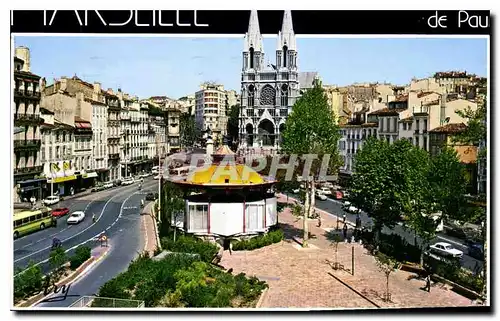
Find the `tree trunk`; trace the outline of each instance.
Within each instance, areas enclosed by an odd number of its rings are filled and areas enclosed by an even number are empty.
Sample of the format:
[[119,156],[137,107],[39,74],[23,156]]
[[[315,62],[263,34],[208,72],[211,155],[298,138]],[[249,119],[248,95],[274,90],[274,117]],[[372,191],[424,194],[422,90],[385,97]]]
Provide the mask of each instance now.
[[390,274],[388,272],[386,275],[386,298],[388,302],[389,300],[389,278]]
[[312,217],[311,213],[315,211],[315,185],[314,178],[312,178],[310,188],[310,208],[308,216],[309,218]]
[[308,227],[308,214],[310,209],[309,200],[310,200],[309,195],[309,183],[307,180],[305,183],[305,202],[304,206],[303,231],[303,238],[302,247],[308,247],[309,230]]
[[334,262],[336,266],[338,263],[338,240],[335,244],[335,262]]

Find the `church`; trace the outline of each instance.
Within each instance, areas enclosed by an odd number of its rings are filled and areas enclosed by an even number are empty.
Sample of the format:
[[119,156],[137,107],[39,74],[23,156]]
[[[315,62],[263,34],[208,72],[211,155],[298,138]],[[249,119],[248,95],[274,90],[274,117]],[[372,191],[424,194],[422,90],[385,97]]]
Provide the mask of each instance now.
[[261,148],[270,151],[276,151],[280,148],[281,137],[280,133],[284,130],[285,122],[301,92],[301,89],[311,88],[313,83],[317,76],[316,72],[299,73],[297,63],[297,49],[291,11],[284,11],[282,26],[277,38],[275,58],[275,65],[265,61],[263,41],[259,26],[258,14],[256,10],[251,10],[248,31],[245,35],[244,41],[241,88],[241,104],[239,130],[240,142],[240,148],[247,149]]

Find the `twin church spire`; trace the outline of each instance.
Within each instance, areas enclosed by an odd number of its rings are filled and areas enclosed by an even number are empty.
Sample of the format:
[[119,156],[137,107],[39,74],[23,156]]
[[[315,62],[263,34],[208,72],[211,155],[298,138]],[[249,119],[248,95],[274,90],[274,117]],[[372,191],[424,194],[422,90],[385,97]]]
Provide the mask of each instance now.
[[[296,68],[296,43],[295,34],[293,28],[291,10],[285,10],[283,16],[282,27],[278,34],[276,52],[276,66],[278,69],[283,68]],[[261,69],[264,65],[264,52],[262,34],[261,36],[257,10],[252,10],[250,15],[248,31],[245,35],[243,54],[244,52],[244,69]]]

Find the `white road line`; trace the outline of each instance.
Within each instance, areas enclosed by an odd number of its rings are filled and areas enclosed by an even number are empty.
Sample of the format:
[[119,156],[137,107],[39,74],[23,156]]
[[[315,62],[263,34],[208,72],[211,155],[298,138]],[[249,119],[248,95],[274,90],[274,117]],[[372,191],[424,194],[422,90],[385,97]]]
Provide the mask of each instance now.
[[467,249],[467,246],[464,245],[456,241],[442,237],[443,236],[437,236],[437,238],[441,239],[454,244],[462,247]]
[[[105,204],[99,216],[96,221],[83,230],[76,234],[69,237],[64,240],[62,240],[63,243],[81,234],[86,231],[97,223],[101,218],[106,208],[111,201],[115,198],[124,193],[118,193],[110,198]],[[14,261],[14,263],[18,262],[43,251],[48,249],[52,247],[50,246],[47,247],[39,250],[28,255],[18,259]],[[68,252],[69,250],[65,251]]]

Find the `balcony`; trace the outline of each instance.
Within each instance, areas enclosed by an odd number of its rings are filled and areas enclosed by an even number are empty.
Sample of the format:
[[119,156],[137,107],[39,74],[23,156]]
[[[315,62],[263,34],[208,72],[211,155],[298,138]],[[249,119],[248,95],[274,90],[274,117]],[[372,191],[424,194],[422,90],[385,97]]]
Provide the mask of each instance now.
[[28,139],[24,140],[14,140],[14,149],[17,150],[37,149],[40,149],[41,143],[41,139]]
[[120,154],[118,153],[114,153],[112,154],[108,154],[108,159],[113,160],[118,159],[120,158]]
[[413,107],[413,114],[428,114],[429,110],[429,106],[416,106],[418,107]]
[[45,121],[39,115],[35,114],[23,114],[15,113],[14,116],[15,125],[24,125],[35,124],[33,125],[40,124],[41,124]]
[[39,165],[41,166],[34,166],[24,167],[14,168],[14,175],[19,175],[34,174],[38,174],[42,172],[43,170],[43,166]]
[[24,97],[31,98],[29,97],[36,98],[40,98],[41,95],[40,92],[31,90],[19,89],[14,89],[14,97]]

